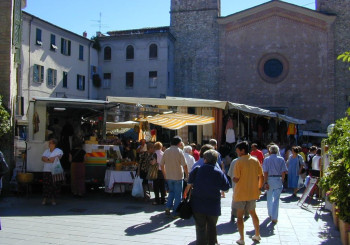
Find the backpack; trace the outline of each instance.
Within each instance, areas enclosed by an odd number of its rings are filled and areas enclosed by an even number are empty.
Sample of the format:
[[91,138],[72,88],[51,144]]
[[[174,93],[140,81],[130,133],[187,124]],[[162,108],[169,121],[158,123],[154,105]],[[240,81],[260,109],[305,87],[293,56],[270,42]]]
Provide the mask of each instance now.
[[316,154],[309,154],[307,157],[306,166],[307,164],[308,170],[312,170],[312,160],[315,155],[316,157]]

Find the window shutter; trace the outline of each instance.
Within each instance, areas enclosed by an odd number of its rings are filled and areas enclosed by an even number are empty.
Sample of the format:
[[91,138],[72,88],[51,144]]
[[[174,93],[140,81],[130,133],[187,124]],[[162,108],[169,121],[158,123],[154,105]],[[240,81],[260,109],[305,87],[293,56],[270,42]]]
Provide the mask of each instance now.
[[54,75],[53,73],[54,77],[53,84],[55,87],[57,83],[57,70],[54,70]]
[[82,86],[82,90],[85,90],[85,76],[82,76],[82,80],[83,84]]
[[34,65],[33,72],[33,81],[35,82],[39,82],[39,76],[38,78],[39,73],[38,69],[38,65]]
[[77,75],[77,90],[79,90],[79,75]]
[[71,54],[71,41],[68,41],[68,56],[72,55]]
[[40,68],[41,72],[41,77],[40,78],[42,84],[44,81],[44,66],[40,66],[41,70]]
[[65,39],[61,38],[61,53],[64,54],[64,40]]
[[52,85],[52,69],[48,69],[48,75],[47,73],[48,77],[48,80],[47,81],[48,85]]

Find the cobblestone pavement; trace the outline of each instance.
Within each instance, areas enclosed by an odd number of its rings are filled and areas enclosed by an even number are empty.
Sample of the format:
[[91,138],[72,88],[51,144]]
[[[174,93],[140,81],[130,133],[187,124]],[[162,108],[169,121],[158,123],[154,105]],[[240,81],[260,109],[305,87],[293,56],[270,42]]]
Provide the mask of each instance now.
[[[195,231],[194,220],[172,219],[164,215],[164,206],[154,206],[149,202],[134,199],[128,194],[116,194],[112,195],[99,192],[92,192],[83,198],[74,198],[67,194],[61,196],[56,206],[42,206],[40,194],[31,194],[29,198],[14,196],[3,197],[0,201],[0,217],[2,228],[0,232],[0,245],[6,245],[23,244],[27,245],[50,244],[119,244],[195,244]],[[257,204],[257,212],[260,222],[262,240],[259,244],[341,244],[339,231],[336,230],[333,224],[331,214],[321,208],[317,208],[316,203],[305,208],[300,208],[297,204],[298,199],[291,197],[291,193],[282,193],[281,198],[278,224],[274,225],[269,221],[266,206],[266,198],[262,197]],[[218,221],[217,227],[219,244],[235,244],[239,236],[236,223],[230,223],[231,190],[222,201],[222,214]],[[254,244],[250,237],[254,232],[252,220],[248,218],[245,222],[245,238],[246,244]]]

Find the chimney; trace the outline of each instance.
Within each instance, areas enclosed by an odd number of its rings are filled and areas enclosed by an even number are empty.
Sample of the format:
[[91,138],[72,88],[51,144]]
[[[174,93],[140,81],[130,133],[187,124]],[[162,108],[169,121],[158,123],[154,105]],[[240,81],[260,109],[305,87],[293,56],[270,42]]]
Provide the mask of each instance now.
[[87,32],[85,30],[83,33],[83,37],[87,38]]

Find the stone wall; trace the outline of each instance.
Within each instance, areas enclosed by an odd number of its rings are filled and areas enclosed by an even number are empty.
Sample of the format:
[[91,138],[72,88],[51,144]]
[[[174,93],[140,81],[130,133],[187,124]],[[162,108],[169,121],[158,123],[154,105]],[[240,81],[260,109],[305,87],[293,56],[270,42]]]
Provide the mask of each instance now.
[[[349,30],[350,22],[350,0],[317,0],[317,10],[329,14],[334,14],[337,16],[336,21],[334,25],[334,52],[333,57],[329,58],[336,60],[337,56],[342,53],[346,51],[350,51],[350,34]],[[336,118],[344,117],[346,109],[350,106],[350,71],[347,69],[350,65],[349,63],[344,63],[340,61],[336,61],[335,64],[334,74],[335,80],[335,108]]]
[[[333,42],[331,26],[322,20],[323,16],[309,16],[303,13],[277,8],[279,9],[269,9],[250,15],[226,21],[221,27],[220,38],[220,99],[271,109],[278,109],[283,110],[291,117],[319,122],[319,127],[303,129],[324,131],[329,124],[334,120],[334,88],[333,75],[334,59],[328,55],[333,52]],[[286,59],[283,69],[287,71],[286,77],[278,82],[264,80],[260,73],[265,71],[260,62],[267,56]]]
[[3,96],[3,104],[9,107],[11,94],[10,92],[11,70],[11,47],[12,49],[11,40],[12,16],[12,0],[2,0],[0,3],[0,50],[0,84],[1,90],[0,94]]
[[175,44],[174,77],[175,84],[174,89],[175,96],[213,99],[217,97],[218,81],[218,60],[219,54],[218,29],[216,20],[219,14],[219,1],[215,0],[202,0],[180,1],[173,0],[171,8],[171,32],[174,36],[176,40]]

